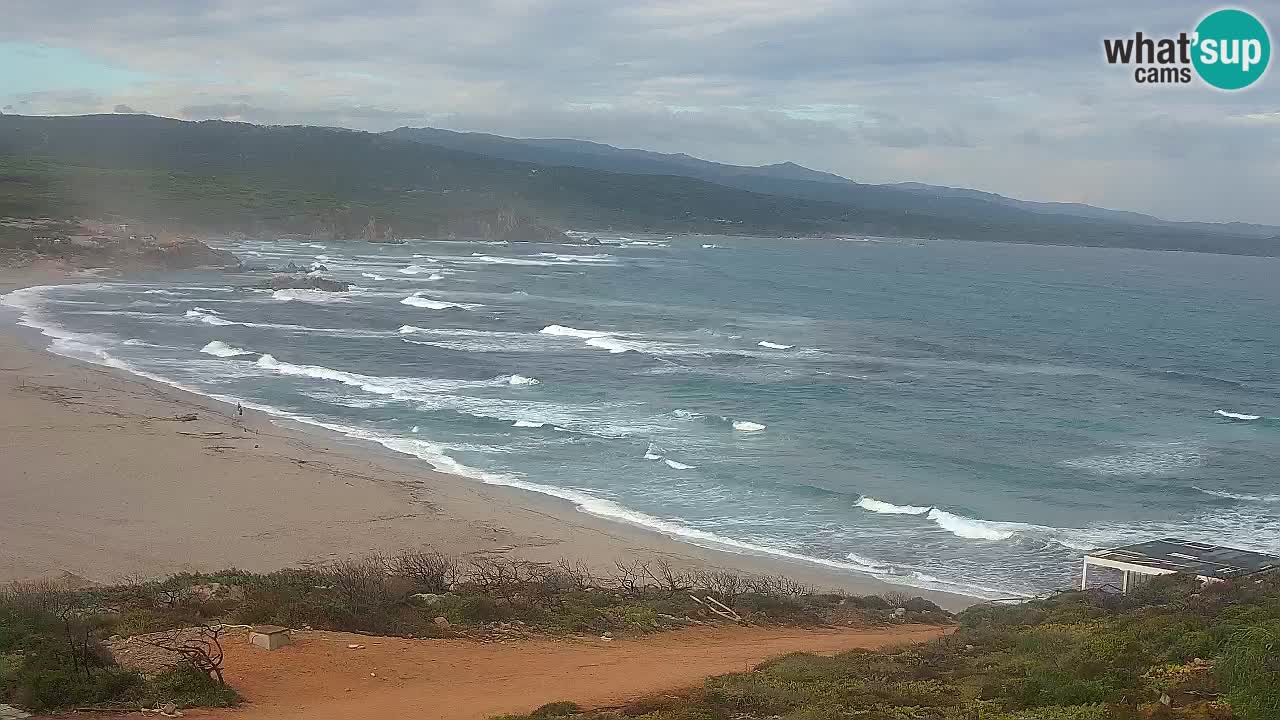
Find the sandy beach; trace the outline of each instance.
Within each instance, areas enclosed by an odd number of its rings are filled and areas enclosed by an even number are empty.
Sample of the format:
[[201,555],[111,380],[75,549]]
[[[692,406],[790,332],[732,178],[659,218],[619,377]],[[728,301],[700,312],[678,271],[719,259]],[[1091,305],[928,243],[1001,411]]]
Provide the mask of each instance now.
[[[975,601],[965,596],[893,586],[869,577],[782,558],[740,554],[699,547],[643,528],[594,517],[559,499],[435,471],[422,461],[313,428],[287,426],[249,408],[239,417],[234,407],[123,372],[47,353],[48,338],[14,324],[19,316],[5,307],[0,316],[0,581],[67,576],[105,584],[122,578],[231,567],[260,571],[426,545],[449,554],[504,553],[535,561],[574,559],[605,570],[617,560],[664,557],[677,564],[697,564],[762,573],[782,573],[815,586],[861,593],[907,590],[955,610]],[[0,273],[0,295],[25,286],[77,281],[55,270]]]

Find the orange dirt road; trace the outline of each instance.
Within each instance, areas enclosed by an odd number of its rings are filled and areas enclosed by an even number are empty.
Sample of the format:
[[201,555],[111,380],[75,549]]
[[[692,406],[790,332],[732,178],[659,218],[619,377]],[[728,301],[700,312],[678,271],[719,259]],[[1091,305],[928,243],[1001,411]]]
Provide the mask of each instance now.
[[[608,642],[598,639],[524,640],[487,644],[462,640],[411,640],[315,631],[296,633],[294,644],[272,652],[249,646],[240,638],[229,638],[225,664],[227,679],[248,702],[233,710],[189,711],[187,717],[226,720],[308,720],[415,719],[480,720],[504,713],[526,712],[551,701],[571,700],[585,707],[610,706],[663,691],[696,685],[708,676],[745,670],[771,657],[799,651],[828,654],[856,648],[876,648],[924,641],[944,634],[946,629],[926,625],[875,629],[694,628]],[[351,644],[363,645],[364,649],[348,649]]]

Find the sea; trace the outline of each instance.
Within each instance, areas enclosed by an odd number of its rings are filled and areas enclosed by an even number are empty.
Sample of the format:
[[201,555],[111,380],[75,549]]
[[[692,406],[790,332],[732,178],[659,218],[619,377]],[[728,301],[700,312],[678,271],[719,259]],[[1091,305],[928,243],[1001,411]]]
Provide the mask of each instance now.
[[[1280,554],[1280,258],[912,239],[627,235],[583,232],[601,245],[410,240],[397,245],[265,238],[213,241],[261,271],[145,274],[124,281],[30,288],[5,295],[2,303],[49,336],[52,350],[374,443],[477,482],[519,487],[568,500],[582,512],[651,529],[696,545],[810,563],[908,586],[997,599],[1033,596],[1076,584],[1081,556],[1089,549],[1160,537],[1181,537]],[[353,284],[351,291],[266,290],[253,287],[288,262]]]

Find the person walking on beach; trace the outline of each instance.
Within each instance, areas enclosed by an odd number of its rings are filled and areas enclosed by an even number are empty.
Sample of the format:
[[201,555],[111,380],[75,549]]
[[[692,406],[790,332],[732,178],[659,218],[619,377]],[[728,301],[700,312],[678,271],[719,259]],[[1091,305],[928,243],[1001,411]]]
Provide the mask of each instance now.
[[242,417],[244,413],[243,408],[243,406],[239,403],[237,403],[236,406],[237,414]]

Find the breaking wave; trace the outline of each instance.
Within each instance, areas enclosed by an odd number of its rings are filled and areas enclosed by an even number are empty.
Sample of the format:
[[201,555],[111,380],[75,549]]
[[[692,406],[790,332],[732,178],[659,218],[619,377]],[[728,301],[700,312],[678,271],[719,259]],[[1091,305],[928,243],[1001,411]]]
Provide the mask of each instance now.
[[895,505],[867,496],[861,496],[854,505],[870,512],[888,515],[922,516],[944,530],[960,538],[975,540],[1007,540],[1019,532],[1032,533],[1047,536],[1056,534],[1059,529],[1022,523],[990,521],[971,518],[930,506]]
[[467,388],[488,387],[511,384],[511,376],[504,376],[484,381],[475,381],[371,376],[334,369],[322,366],[297,364],[281,361],[270,354],[264,354],[255,362],[258,367],[281,375],[335,381],[370,393],[387,396],[402,400],[422,400],[432,396]]
[[420,308],[436,310],[456,309],[463,310],[471,310],[482,305],[467,303],[460,303],[433,299],[414,294],[401,300],[399,304]]
[[900,506],[885,502],[867,496],[863,496],[854,504],[858,507],[872,512],[884,514],[894,514],[923,515],[931,510],[932,506],[914,506],[906,505]]
[[1234,420],[1247,421],[1253,421],[1261,419],[1261,416],[1256,415],[1233,412],[1221,409],[1217,409],[1213,413],[1222,417]]
[[341,303],[350,302],[342,295],[334,292],[306,289],[282,289],[273,292],[271,297],[275,300],[285,302],[298,301],[318,304]]
[[926,517],[943,529],[959,537],[967,539],[992,540],[1004,540],[1013,536],[1017,528],[1023,528],[1030,527],[1017,523],[1004,523],[979,520],[958,515],[934,508],[928,512]]
[[786,350],[794,347],[794,345],[779,344],[763,340],[757,343],[758,346],[778,350]]
[[208,343],[200,349],[200,352],[218,357],[226,358],[254,354],[253,351],[245,350],[229,345],[221,341],[216,340]]
[[545,426],[546,422],[539,422],[523,420],[516,420],[512,425],[513,427],[526,428],[541,428]]
[[197,307],[185,312],[184,317],[215,326],[226,326],[238,324],[219,317],[217,311],[210,310]]
[[599,331],[585,330],[559,325],[550,325],[543,328],[540,332],[544,334],[579,338],[584,339],[607,337],[610,333]]
[[764,430],[767,426],[764,424],[748,421],[739,420],[732,422],[732,429],[743,432],[756,432]]
[[687,470],[697,468],[695,466],[668,459],[664,459],[665,464],[673,469],[680,470]]

